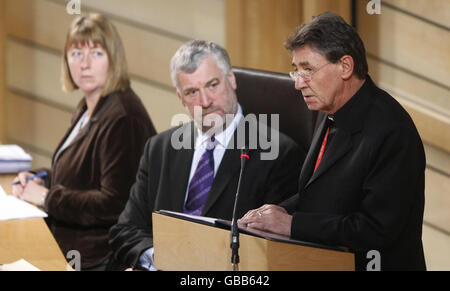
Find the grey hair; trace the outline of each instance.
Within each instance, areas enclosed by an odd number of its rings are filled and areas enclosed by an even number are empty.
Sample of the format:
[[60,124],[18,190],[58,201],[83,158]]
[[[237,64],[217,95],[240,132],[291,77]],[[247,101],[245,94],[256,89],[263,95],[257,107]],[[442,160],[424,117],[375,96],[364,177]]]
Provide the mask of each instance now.
[[218,66],[223,72],[225,77],[231,69],[231,64],[229,56],[226,50],[219,45],[210,41],[198,40],[191,40],[180,47],[171,59],[170,65],[171,79],[174,86],[179,90],[177,75],[181,72],[189,74],[195,72],[202,61],[209,56],[213,56],[216,60]]
[[308,23],[297,27],[295,33],[286,40],[285,48],[291,52],[306,45],[309,45],[325,56],[328,61],[332,63],[337,63],[345,55],[350,55],[354,61],[354,73],[360,79],[365,79],[368,72],[368,67],[365,48],[363,42],[355,29],[351,25],[347,24],[342,17],[334,13],[326,12],[315,17]]

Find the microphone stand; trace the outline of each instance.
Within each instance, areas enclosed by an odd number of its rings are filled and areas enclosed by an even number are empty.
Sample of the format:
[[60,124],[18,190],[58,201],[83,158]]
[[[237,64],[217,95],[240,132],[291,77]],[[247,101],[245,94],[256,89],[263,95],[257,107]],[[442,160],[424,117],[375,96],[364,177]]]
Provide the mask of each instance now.
[[231,238],[230,247],[232,251],[231,261],[232,265],[232,271],[239,271],[239,255],[238,251],[239,247],[239,234],[236,216],[236,211],[238,200],[240,190],[241,180],[246,161],[249,159],[248,151],[244,147],[241,151],[241,167],[238,182],[235,200],[233,210],[232,222],[231,227]]

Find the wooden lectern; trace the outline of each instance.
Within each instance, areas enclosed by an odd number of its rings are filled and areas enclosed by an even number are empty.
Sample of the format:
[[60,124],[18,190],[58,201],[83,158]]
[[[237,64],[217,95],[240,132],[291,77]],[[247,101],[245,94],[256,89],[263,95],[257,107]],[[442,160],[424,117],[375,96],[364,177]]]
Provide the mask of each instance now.
[[[231,258],[229,222],[212,218],[196,217],[180,213],[165,211],[153,212],[153,234],[155,267],[160,270],[217,271],[232,271]],[[342,248],[335,248],[316,244],[293,240],[283,236],[270,233],[240,228],[240,246],[239,250],[240,262],[239,267],[240,271],[325,270],[354,270],[354,254]]]

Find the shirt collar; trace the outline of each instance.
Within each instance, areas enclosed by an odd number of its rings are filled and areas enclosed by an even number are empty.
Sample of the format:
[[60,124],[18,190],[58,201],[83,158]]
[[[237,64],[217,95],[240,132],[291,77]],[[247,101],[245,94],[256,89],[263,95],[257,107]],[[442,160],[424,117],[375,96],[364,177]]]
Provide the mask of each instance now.
[[[240,121],[243,117],[243,112],[241,107],[238,103],[238,107],[237,112],[234,117],[232,121],[225,130],[220,132],[220,133],[215,135],[215,138],[217,145],[223,147],[221,148],[226,148],[232,137]],[[197,137],[195,145],[195,148],[203,147],[207,144],[205,143],[210,139],[210,135],[204,134],[202,130],[198,128],[197,129]]]

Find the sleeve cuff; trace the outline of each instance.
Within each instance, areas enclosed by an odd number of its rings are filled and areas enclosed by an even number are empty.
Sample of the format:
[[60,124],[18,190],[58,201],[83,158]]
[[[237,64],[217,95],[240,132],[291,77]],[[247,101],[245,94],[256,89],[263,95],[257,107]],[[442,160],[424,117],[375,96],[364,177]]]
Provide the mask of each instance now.
[[153,257],[154,253],[154,248],[152,247],[143,252],[139,258],[138,262],[140,266],[141,267],[150,271],[157,271],[157,270],[154,265],[154,261]]

